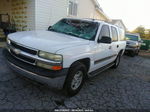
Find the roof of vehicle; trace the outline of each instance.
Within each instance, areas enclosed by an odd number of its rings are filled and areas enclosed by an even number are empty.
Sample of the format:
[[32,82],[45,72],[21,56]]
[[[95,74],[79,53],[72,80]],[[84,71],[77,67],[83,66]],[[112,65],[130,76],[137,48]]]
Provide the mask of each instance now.
[[85,21],[98,23],[102,23],[105,24],[103,23],[111,25],[121,30],[125,30],[121,28],[116,25],[112,24],[111,22],[103,21],[99,20],[99,19],[85,18],[82,19],[78,18],[63,18],[66,19],[74,20]]
[[102,21],[90,18],[85,18],[81,19],[77,18],[63,18],[66,19],[76,20],[83,21],[96,22],[105,22],[103,21]]
[[127,33],[125,34],[132,35],[140,36],[140,34],[138,33]]
[[98,19],[86,18],[81,19],[77,18],[63,18],[66,19],[76,20],[85,21],[94,22],[103,23],[110,24],[110,25],[120,28],[117,26],[112,24],[112,23],[104,21],[102,21]]

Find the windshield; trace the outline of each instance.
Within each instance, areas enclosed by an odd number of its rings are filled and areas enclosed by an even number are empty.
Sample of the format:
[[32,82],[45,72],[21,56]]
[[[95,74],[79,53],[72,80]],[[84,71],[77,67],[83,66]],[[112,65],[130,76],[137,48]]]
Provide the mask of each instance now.
[[132,35],[126,34],[126,40],[129,40],[138,41],[138,36],[134,35]]
[[52,31],[61,33],[74,36],[80,38],[90,40],[94,40],[97,32],[98,27],[98,23],[94,22],[83,21],[70,19],[63,19],[61,20],[50,28],[49,31]]

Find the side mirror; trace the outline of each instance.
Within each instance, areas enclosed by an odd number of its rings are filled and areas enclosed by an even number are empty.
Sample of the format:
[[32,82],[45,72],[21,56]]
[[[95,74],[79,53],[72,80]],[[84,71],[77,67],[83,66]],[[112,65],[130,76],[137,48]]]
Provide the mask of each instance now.
[[52,26],[50,26],[49,25],[48,30],[50,30]]
[[102,36],[102,38],[97,42],[102,43],[111,44],[112,43],[112,39],[111,38],[106,36]]

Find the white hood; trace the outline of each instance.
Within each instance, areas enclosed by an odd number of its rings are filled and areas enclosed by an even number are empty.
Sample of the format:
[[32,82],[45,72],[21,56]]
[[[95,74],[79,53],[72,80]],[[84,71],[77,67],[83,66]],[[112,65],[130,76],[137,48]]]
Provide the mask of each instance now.
[[70,47],[76,46],[85,45],[89,44],[89,40],[86,40],[82,39],[72,36],[59,33],[48,31],[26,31],[24,32],[19,32],[8,35],[8,38],[13,41],[17,43],[21,44],[25,46],[44,51],[52,53],[56,53],[58,50],[63,49]]

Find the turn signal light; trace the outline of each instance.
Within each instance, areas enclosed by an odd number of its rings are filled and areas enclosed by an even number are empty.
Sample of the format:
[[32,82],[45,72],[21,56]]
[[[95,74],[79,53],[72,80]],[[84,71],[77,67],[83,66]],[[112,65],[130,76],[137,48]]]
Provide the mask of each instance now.
[[52,70],[61,70],[62,68],[62,66],[52,66]]

